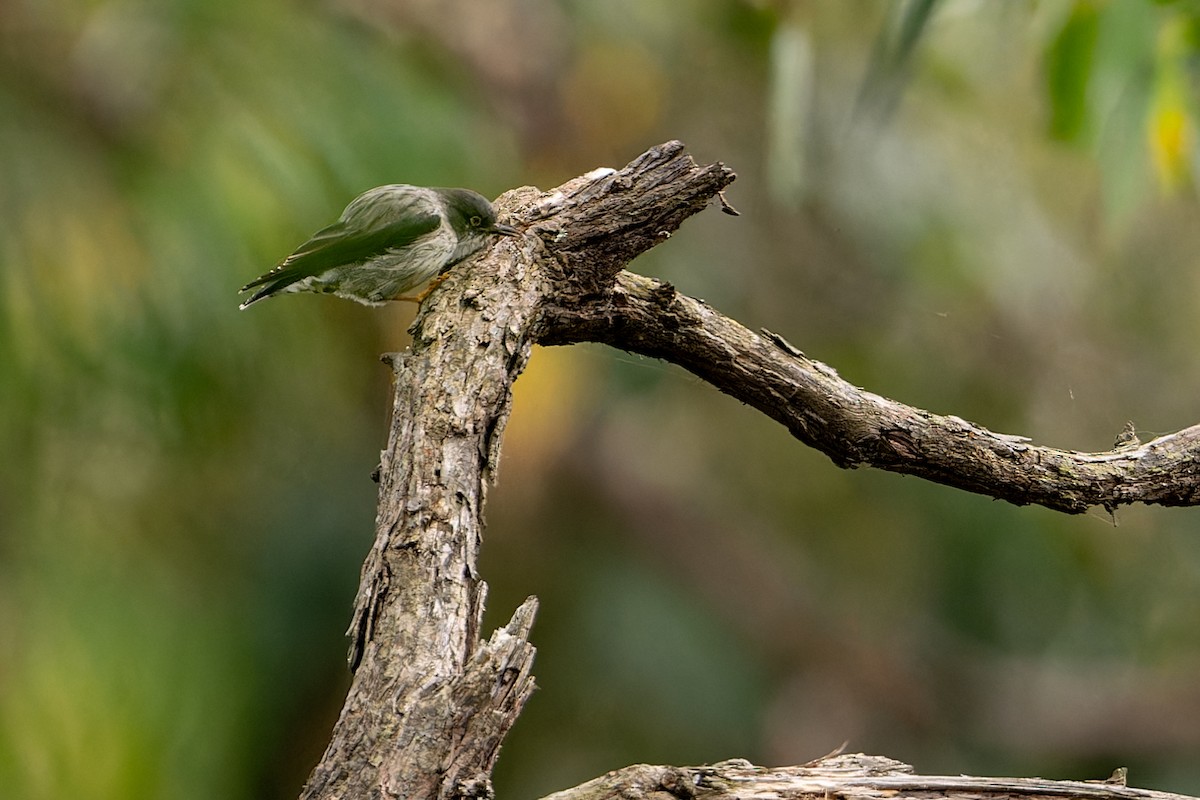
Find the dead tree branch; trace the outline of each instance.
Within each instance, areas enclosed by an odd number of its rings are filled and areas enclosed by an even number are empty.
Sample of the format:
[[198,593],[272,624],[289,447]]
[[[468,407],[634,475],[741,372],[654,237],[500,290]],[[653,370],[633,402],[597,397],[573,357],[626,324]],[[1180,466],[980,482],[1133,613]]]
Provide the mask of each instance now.
[[[939,416],[859,390],[773,333],[756,334],[661,282],[622,271],[633,258],[671,235],[686,218],[704,209],[736,176],[721,164],[697,165],[676,141],[648,151],[621,170],[597,170],[546,194],[529,187],[508,192],[497,202],[503,216],[525,230],[521,238],[499,242],[487,255],[456,271],[429,297],[412,327],[412,348],[389,358],[396,381],[389,441],[382,456],[375,541],[364,564],[350,632],[354,679],[329,745],[304,790],[305,800],[344,798],[447,798],[485,796],[499,747],[533,689],[529,635],[537,603],[532,597],[486,642],[479,637],[487,585],[476,574],[487,489],[494,475],[514,382],[528,361],[532,343],[561,344],[590,340],[673,361],[783,423],[800,440],[820,449],[841,466],[867,465],[899,471],[1018,503],[1037,503],[1068,512],[1137,501],[1179,505],[1197,503],[1200,427],[1093,455],[1036,446],[1019,437],[998,435],[956,417]],[[700,796],[701,783],[682,781],[674,797]]]
[[564,289],[578,296],[603,297],[623,265],[673,231],[735,177],[721,165],[697,166],[677,142],[650,150],[619,172],[610,170],[577,180],[546,196],[529,187],[506,194],[499,207],[531,235],[501,243],[469,270],[456,270],[423,307],[412,327],[412,349],[390,357],[396,379],[389,443],[382,456],[375,542],[364,564],[350,634],[354,679],[329,745],[303,792],[305,800],[344,798],[446,798],[485,795],[498,748],[532,690],[530,630],[537,602],[530,598],[488,642],[479,641],[486,586],[476,572],[488,485],[495,471],[514,382],[528,360],[536,321],[546,297]]
[[1067,513],[1081,513],[1096,505],[1110,510],[1137,502],[1170,506],[1191,506],[1200,502],[1200,424],[1141,444],[1135,437],[1105,452],[1078,452],[1033,444],[1027,437],[996,433],[956,416],[943,416],[899,403],[848,383],[832,368],[807,356],[774,332],[755,333],[699,300],[685,296],[664,282],[623,271],[605,298],[548,307],[538,333],[541,345],[592,341],[676,363],[725,392],[780,422],[799,440],[823,452],[841,468],[868,466],[911,475],[1021,505],[1036,504]]
[[1125,770],[1120,768],[1106,781],[1051,781],[1038,778],[989,778],[962,776],[925,776],[914,774],[912,766],[888,758],[861,754],[834,755],[797,767],[763,768],[740,759],[699,767],[676,767],[637,765],[613,772],[579,786],[547,796],[543,800],[662,800],[673,798],[692,800],[737,800],[750,797],[760,800],[880,800],[887,798],[1010,800],[1017,798],[1037,800],[1186,800],[1181,795],[1131,788],[1124,784]]

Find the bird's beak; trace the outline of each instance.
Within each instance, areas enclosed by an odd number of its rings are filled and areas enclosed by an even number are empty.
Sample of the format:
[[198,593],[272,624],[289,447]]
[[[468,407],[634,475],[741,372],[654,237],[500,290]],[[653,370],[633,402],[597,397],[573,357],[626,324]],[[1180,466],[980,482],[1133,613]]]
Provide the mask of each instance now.
[[519,234],[519,232],[515,227],[505,224],[497,223],[492,226],[491,231],[493,233],[508,236],[515,236]]

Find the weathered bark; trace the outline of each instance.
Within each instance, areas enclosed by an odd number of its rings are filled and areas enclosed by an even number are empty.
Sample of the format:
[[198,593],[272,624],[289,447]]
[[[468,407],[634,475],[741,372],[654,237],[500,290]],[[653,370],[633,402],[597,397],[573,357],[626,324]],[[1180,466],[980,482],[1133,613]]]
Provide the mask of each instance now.
[[763,768],[738,759],[700,767],[677,767],[638,765],[618,770],[574,788],[548,795],[543,800],[733,800],[751,797],[760,800],[878,800],[903,798],[978,800],[1011,800],[1016,797],[1043,800],[1074,798],[1078,800],[1184,800],[1181,795],[1130,788],[1124,784],[1125,770],[1120,768],[1106,781],[1051,781],[1038,778],[989,778],[962,776],[923,776],[914,774],[910,765],[884,757],[851,754],[830,756],[796,767]]
[[412,349],[390,357],[396,378],[390,438],[381,462],[376,538],[364,565],[350,635],[354,679],[330,744],[304,790],[303,798],[446,798],[484,794],[499,745],[534,687],[530,669],[534,650],[527,640],[535,606],[532,597],[488,643],[478,641],[486,587],[476,573],[487,488],[496,467],[500,440],[509,411],[511,386],[529,358],[535,324],[545,299],[565,291],[580,297],[604,296],[620,268],[674,230],[735,177],[721,165],[698,167],[676,142],[648,151],[620,172],[609,171],[573,181],[548,196],[529,188],[508,192],[498,205],[511,220],[527,228],[523,238],[503,241],[468,270],[458,270],[429,298],[412,327]]
[[1133,502],[1189,507],[1200,502],[1200,424],[1141,444],[1130,434],[1110,451],[1086,453],[1037,445],[1025,437],[995,433],[957,416],[943,416],[897,402],[849,384],[832,368],[808,357],[780,336],[764,329],[760,335],[661,281],[622,271],[611,294],[602,301],[574,302],[546,309],[539,331],[540,344],[565,344],[583,341],[602,342],[628,351],[667,360],[684,367],[712,385],[780,422],[799,440],[823,452],[842,468],[869,466],[917,476],[1019,505],[1036,504],[1067,513],[1081,513],[1096,505],[1110,510]]
[[411,350],[390,357],[396,380],[390,439],[382,456],[375,542],[364,564],[350,634],[354,679],[328,748],[303,791],[308,800],[343,798],[447,798],[485,795],[499,746],[533,689],[528,636],[537,603],[531,598],[486,643],[479,639],[486,587],[476,571],[488,484],[495,471],[513,383],[527,362],[532,345],[596,341],[673,361],[784,424],[800,440],[824,451],[840,466],[868,465],[907,473],[1018,503],[1036,503],[1069,512],[1138,501],[1185,506],[1199,500],[1200,427],[1093,455],[1036,446],[1021,438],[993,433],[968,422],[904,406],[852,386],[772,333],[756,334],[662,282],[621,271],[630,260],[671,235],[687,217],[705,208],[736,176],[721,164],[698,166],[676,141],[649,150],[621,171],[598,170],[546,194],[525,186],[497,200],[501,214],[525,232],[453,273],[427,300],[413,325]]

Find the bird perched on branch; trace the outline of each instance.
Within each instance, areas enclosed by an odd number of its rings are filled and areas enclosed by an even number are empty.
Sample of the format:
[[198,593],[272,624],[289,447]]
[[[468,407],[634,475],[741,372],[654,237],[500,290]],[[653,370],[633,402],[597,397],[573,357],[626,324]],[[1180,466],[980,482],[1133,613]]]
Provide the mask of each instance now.
[[495,209],[487,199],[472,190],[453,188],[430,188],[396,184],[370,189],[350,202],[337,222],[317,232],[269,272],[245,285],[240,292],[258,289],[239,306],[242,310],[258,301],[281,293],[300,292],[327,293],[369,305],[380,305],[390,300],[422,301],[440,280],[413,298],[404,294],[437,276],[485,247],[494,235],[516,236],[517,229],[497,222]]

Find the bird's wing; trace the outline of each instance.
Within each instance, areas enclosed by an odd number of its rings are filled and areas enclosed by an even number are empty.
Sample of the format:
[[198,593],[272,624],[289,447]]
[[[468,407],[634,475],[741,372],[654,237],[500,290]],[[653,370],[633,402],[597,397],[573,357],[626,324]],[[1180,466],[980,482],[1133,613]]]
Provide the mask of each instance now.
[[271,271],[244,286],[241,291],[264,286],[248,303],[273,293],[303,278],[320,274],[333,267],[365,261],[390,249],[405,247],[421,236],[433,231],[440,225],[440,217],[435,213],[406,213],[400,220],[381,224],[378,213],[369,216],[349,212],[339,221],[317,232]]

